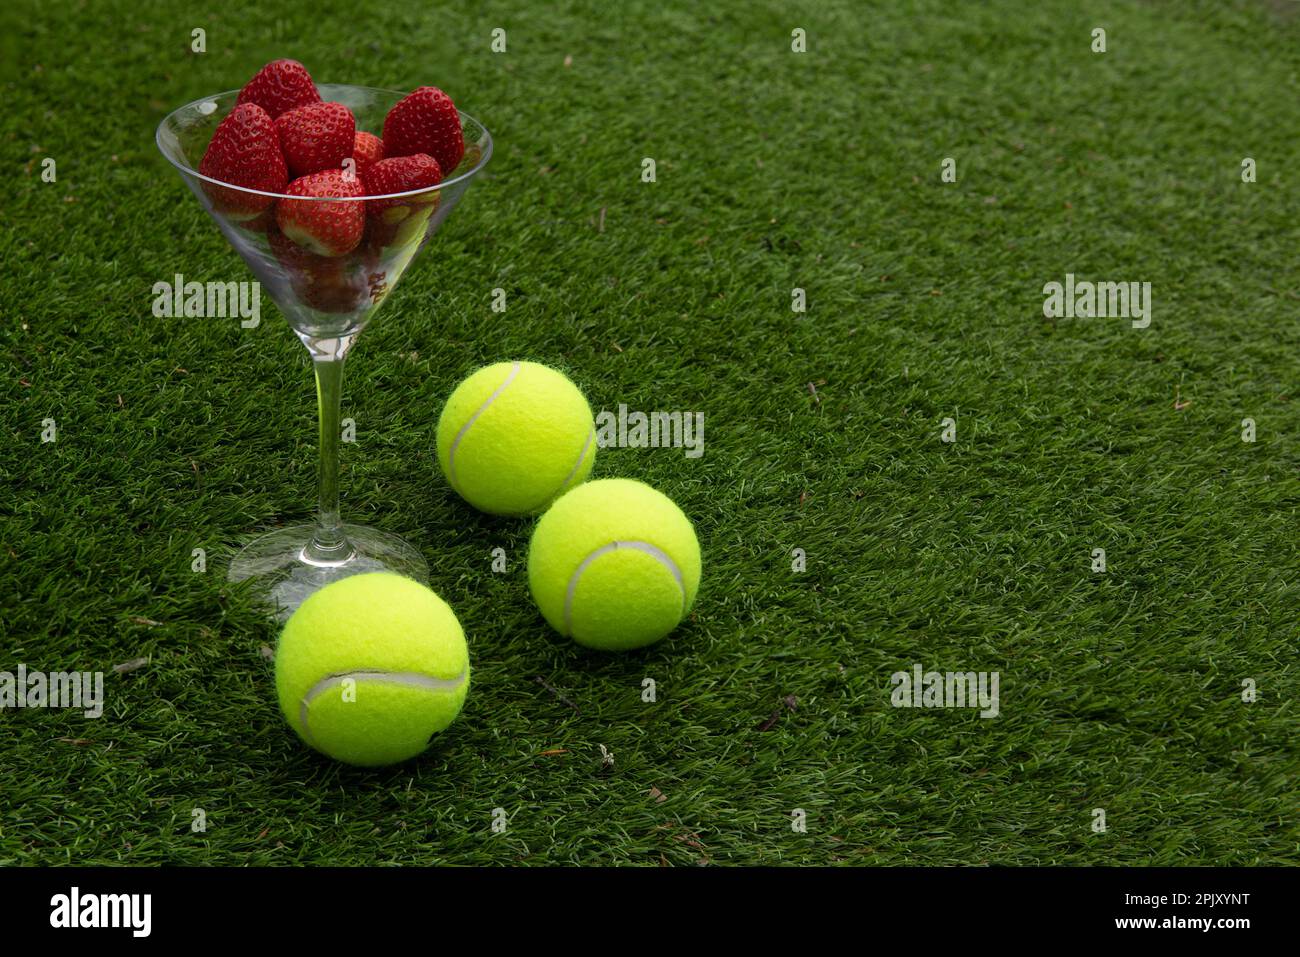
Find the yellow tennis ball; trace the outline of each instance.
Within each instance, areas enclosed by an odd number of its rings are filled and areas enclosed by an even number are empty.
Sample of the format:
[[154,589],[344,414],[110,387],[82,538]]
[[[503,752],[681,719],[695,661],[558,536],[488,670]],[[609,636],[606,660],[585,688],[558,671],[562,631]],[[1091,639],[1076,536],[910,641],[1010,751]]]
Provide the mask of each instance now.
[[452,488],[474,507],[496,515],[517,516],[537,513],[556,497],[586,479],[595,460],[596,442],[592,411],[579,389],[562,373],[533,362],[502,362],[478,370],[458,385],[446,403],[437,425],[437,449],[442,470]]
[[627,651],[662,639],[682,621],[695,600],[701,577],[700,547],[692,523],[670,499],[646,484],[626,479],[606,479],[586,483],[562,495],[540,519],[531,540],[528,558],[529,587],[544,617],[557,631],[590,648]]
[[280,706],[287,721],[307,744],[334,759],[354,765],[377,766],[402,762],[425,751],[433,735],[444,730],[459,713],[468,691],[470,668],[467,644],[459,622],[449,606],[425,585],[393,573],[375,572],[343,578],[310,595],[288,620],[281,634],[275,658],[275,680]]

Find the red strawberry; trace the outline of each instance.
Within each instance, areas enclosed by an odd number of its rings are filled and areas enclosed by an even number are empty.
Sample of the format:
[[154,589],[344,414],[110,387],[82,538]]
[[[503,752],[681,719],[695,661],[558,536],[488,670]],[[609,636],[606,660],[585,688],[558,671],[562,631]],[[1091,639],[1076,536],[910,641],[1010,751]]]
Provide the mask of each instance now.
[[365,195],[361,182],[349,180],[343,170],[325,170],[296,179],[285,190],[287,195],[307,198],[278,200],[276,212],[277,224],[285,235],[311,252],[328,257],[345,255],[357,246],[362,238],[365,222],[364,202],[356,201]]
[[355,136],[355,120],[349,109],[341,103],[326,102],[311,104],[293,109],[282,114],[274,123],[290,175],[297,177],[327,169],[341,169],[344,160],[351,155]]
[[435,87],[425,86],[417,89],[398,102],[386,116],[383,129],[385,155],[389,157],[426,153],[436,160],[443,171],[451,171],[459,164],[464,152],[463,135],[459,116],[451,98]]
[[[199,166],[200,174],[231,185],[269,192],[282,192],[289,178],[274,126],[267,112],[255,104],[238,105],[217,127]],[[218,211],[235,221],[252,220],[273,202],[274,198],[225,188],[204,181],[204,189]]]
[[354,174],[363,181],[366,171],[375,163],[385,158],[383,141],[373,134],[363,131],[356,131],[354,139],[354,143],[351,155],[354,161]]
[[425,237],[428,223],[437,205],[437,203],[415,207],[413,214],[398,223],[392,224],[386,223],[379,219],[369,218],[367,224],[364,248],[374,254],[386,255],[394,248],[404,248],[418,245]]
[[339,279],[344,273],[348,262],[348,258],[322,256],[312,252],[285,236],[276,226],[268,231],[269,245],[277,260],[291,280],[298,281],[310,278],[333,281]]
[[362,306],[369,295],[364,263],[355,263],[352,257],[325,257],[311,252],[291,240],[277,229],[271,229],[269,236],[270,246],[290,282],[293,292],[304,303],[315,310],[331,313],[344,313],[354,311]]
[[299,62],[289,59],[279,59],[266,64],[242,89],[237,100],[237,104],[252,103],[262,107],[274,120],[284,113],[297,107],[320,102],[321,98],[306,68]]
[[252,219],[237,222],[238,226],[247,231],[259,233],[266,233],[275,226],[275,208],[273,204],[268,206]]
[[[365,175],[364,182],[367,196],[380,196],[434,187],[442,180],[442,171],[437,161],[422,152],[412,155],[388,158],[376,162]],[[440,197],[437,191],[431,191],[400,198],[366,201],[367,215],[386,224],[396,224],[411,215],[415,207],[436,203]]]

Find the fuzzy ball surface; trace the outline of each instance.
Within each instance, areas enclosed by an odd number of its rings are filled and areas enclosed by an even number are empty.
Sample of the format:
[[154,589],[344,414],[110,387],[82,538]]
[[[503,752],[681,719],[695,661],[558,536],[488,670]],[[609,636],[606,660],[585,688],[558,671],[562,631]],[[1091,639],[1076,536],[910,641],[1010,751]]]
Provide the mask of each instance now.
[[447,728],[459,713],[468,692],[470,667],[467,643],[460,624],[449,606],[426,586],[397,574],[378,572],[351,576],[330,584],[308,597],[283,627],[275,657],[275,681],[283,716],[306,744],[332,758],[355,766],[378,766],[403,762],[423,752],[436,734]]
[[457,386],[446,403],[437,425],[437,449],[442,470],[452,488],[476,509],[496,515],[519,516],[538,513],[562,493],[586,480],[597,454],[592,408],[574,383],[558,371],[533,362],[500,362],[476,371]]
[[531,592],[544,617],[559,632],[590,648],[613,651],[635,649],[663,639],[686,617],[697,595],[702,569],[699,542],[690,520],[671,499],[646,484],[628,479],[602,479],[579,486],[558,499],[537,523],[529,548],[528,573]]

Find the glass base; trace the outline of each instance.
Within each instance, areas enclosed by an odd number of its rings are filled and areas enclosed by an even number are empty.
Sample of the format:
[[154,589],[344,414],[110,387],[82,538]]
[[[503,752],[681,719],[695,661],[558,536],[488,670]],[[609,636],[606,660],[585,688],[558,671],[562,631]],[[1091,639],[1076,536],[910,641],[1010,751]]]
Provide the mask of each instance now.
[[352,575],[377,571],[394,572],[428,584],[428,564],[415,548],[397,535],[373,528],[348,524],[342,527],[348,542],[335,558],[325,561],[310,557],[305,553],[315,530],[315,525],[302,525],[279,529],[261,536],[244,547],[232,561],[226,577],[232,582],[254,580],[254,589],[279,621],[285,621],[309,595],[330,583]]

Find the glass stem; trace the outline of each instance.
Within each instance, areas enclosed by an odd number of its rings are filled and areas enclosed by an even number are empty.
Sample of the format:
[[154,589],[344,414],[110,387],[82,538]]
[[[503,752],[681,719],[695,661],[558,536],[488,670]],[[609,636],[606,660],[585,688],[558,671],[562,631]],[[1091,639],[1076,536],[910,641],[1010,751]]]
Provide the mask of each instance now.
[[307,343],[312,356],[318,396],[319,440],[318,514],[313,538],[305,550],[305,557],[316,562],[342,561],[350,557],[352,549],[345,535],[340,517],[338,484],[341,399],[345,356],[355,336],[351,335],[332,339],[312,340]]

